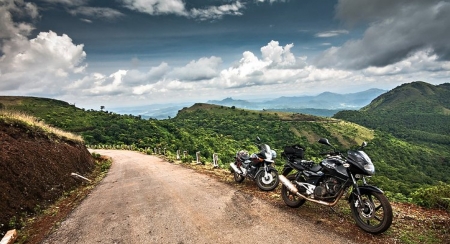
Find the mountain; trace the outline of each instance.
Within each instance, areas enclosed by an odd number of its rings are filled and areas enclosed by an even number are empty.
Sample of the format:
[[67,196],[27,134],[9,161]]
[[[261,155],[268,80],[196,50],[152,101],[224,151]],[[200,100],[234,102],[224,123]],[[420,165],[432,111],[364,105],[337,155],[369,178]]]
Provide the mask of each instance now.
[[[316,96],[304,96],[282,97],[273,99],[253,100],[240,100],[229,97],[222,100],[210,100],[206,102],[212,104],[254,110],[269,110],[285,112],[302,113],[319,116],[330,117],[344,109],[358,109],[369,104],[374,98],[387,91],[375,88],[360,92],[345,94],[341,94],[326,92],[320,94]],[[129,114],[141,117],[147,119],[151,118],[156,119],[165,119],[175,117],[182,108],[191,106],[195,103],[172,103],[170,104],[154,104],[129,107],[118,107],[106,108],[110,111],[120,114]]]
[[363,108],[362,111],[373,112],[385,111],[409,113],[428,114],[450,114],[450,83],[446,83],[436,86],[420,81],[400,85],[399,86],[383,95],[378,97],[371,103]]
[[375,99],[368,105],[357,111],[342,111],[337,113],[334,118],[347,120],[370,128],[383,130],[389,132],[398,137],[413,142],[417,142],[422,144],[450,146],[450,83],[435,85],[420,81],[400,85],[399,86]]
[[211,100],[206,103],[227,106],[232,106],[254,110],[263,110],[261,109],[288,112],[297,112],[310,114],[320,116],[331,116],[337,112],[346,109],[358,109],[370,103],[373,99],[386,92],[385,90],[377,89],[374,88],[361,92],[345,94],[340,94],[329,92],[325,92],[315,96],[304,96],[282,97],[261,102],[252,102],[244,100],[235,100],[231,98],[227,98],[223,100]]

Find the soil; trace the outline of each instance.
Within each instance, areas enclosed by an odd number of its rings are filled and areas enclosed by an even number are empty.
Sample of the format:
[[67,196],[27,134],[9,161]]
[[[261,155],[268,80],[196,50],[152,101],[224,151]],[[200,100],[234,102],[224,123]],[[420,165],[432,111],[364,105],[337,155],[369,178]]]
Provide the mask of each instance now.
[[[101,172],[84,145],[68,141],[57,140],[39,132],[33,132],[24,127],[0,124],[0,222],[0,240],[8,229],[19,229],[18,243],[41,243],[45,240],[50,244],[59,231],[68,233],[72,217],[80,213],[83,203],[92,201],[91,196],[102,193],[101,187],[106,185],[112,187],[115,183],[106,177],[95,189],[96,181],[89,185],[70,177],[71,172],[75,172],[93,179]],[[155,222],[160,223],[162,230],[155,229],[153,233],[164,235],[164,229],[177,224],[176,220],[207,220],[211,218],[218,223],[222,221],[235,221],[228,215],[216,216],[212,213],[208,214],[198,213],[194,209],[208,209],[210,205],[226,209],[226,213],[236,217],[241,210],[248,214],[242,215],[235,224],[227,224],[228,229],[234,226],[241,226],[240,231],[244,231],[242,223],[253,224],[276,211],[281,217],[271,224],[259,228],[264,230],[271,229],[266,226],[283,226],[289,231],[278,233],[286,240],[291,240],[291,234],[305,232],[307,236],[312,235],[319,239],[329,237],[328,243],[346,242],[367,243],[447,243],[450,238],[450,214],[446,211],[427,209],[404,203],[392,203],[394,212],[394,223],[388,231],[380,235],[367,234],[357,227],[351,217],[346,202],[341,202],[334,210],[317,204],[307,203],[299,209],[288,208],[280,197],[280,186],[274,192],[263,192],[257,188],[255,182],[247,180],[240,184],[234,182],[232,175],[228,170],[214,168],[210,165],[171,163],[163,159],[157,164],[174,166],[166,176],[170,178],[171,174],[179,168],[188,168],[195,171],[196,178],[200,179],[194,185],[201,186],[197,190],[209,189],[209,194],[217,198],[206,206],[198,205],[203,197],[199,195],[190,200],[178,198],[180,203],[187,203],[183,212],[197,213],[193,215],[181,215],[174,220],[170,214],[161,214]],[[193,229],[186,229],[187,236],[181,237],[174,232],[175,239],[171,242],[167,239],[157,243],[185,243],[206,242],[213,239],[197,239],[201,237],[188,237],[193,233],[204,233],[201,229],[213,232],[219,229],[196,224]],[[219,235],[214,234],[214,238],[220,237],[218,243],[227,243],[233,236],[232,231]],[[120,220],[110,215],[108,221],[115,225],[115,230],[120,230]],[[249,212],[248,205],[258,206],[263,212]],[[104,243],[122,243],[128,241],[117,238]],[[181,190],[170,198],[182,197],[187,190]],[[143,235],[149,234],[150,226],[145,226],[145,230],[136,234]],[[226,189],[223,197],[214,192],[221,188]],[[69,238],[79,238],[77,232],[69,232]],[[132,213],[123,216],[126,224],[132,223],[128,219]],[[171,185],[185,185],[184,181],[175,181]],[[122,207],[132,202],[122,198]],[[151,217],[150,213],[138,212],[139,215]],[[256,239],[247,239],[247,243],[254,243]],[[120,206],[116,206],[117,210],[112,212],[118,215]],[[109,176],[117,165],[113,163]],[[149,177],[130,177],[143,180]],[[289,243],[275,238],[276,242]],[[221,201],[226,205],[214,205]],[[158,205],[164,205],[165,201],[160,201]],[[137,171],[139,176],[145,171]],[[102,228],[104,233],[109,228]],[[122,151],[118,155],[129,152]],[[195,196],[195,190],[190,190]],[[287,225],[282,224],[287,221]]]
[[27,218],[41,212],[61,197],[63,193],[80,186],[82,182],[71,177],[71,173],[77,173],[83,175],[87,174],[94,169],[94,161],[90,153],[82,143],[54,138],[49,138],[49,134],[42,131],[31,131],[30,127],[18,124],[10,124],[0,121],[0,194],[1,198],[0,205],[0,240],[9,229],[18,229],[22,228]]

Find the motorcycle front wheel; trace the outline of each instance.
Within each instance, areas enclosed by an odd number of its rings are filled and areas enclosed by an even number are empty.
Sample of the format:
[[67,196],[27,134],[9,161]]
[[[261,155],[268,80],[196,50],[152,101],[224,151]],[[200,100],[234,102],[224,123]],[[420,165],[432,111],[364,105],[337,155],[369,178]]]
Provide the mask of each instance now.
[[278,172],[275,170],[270,170],[266,176],[264,170],[260,170],[256,175],[255,177],[256,179],[256,183],[259,188],[264,191],[269,191],[273,190],[278,186],[279,182]]
[[246,177],[236,172],[233,172],[234,176],[234,179],[237,183],[241,183],[245,178]]
[[[281,191],[281,195],[283,200],[288,206],[293,208],[297,208],[301,206],[305,203],[305,201],[307,200],[292,193],[291,193],[285,185],[282,185]],[[289,181],[295,185],[296,174],[291,174],[286,177]]]
[[359,227],[365,231],[373,234],[377,234],[381,233],[385,231],[389,228],[392,223],[393,215],[391,206],[388,200],[384,194],[372,191],[361,192],[361,197],[362,203],[358,203],[358,200],[355,196],[351,202],[351,208],[353,217]]

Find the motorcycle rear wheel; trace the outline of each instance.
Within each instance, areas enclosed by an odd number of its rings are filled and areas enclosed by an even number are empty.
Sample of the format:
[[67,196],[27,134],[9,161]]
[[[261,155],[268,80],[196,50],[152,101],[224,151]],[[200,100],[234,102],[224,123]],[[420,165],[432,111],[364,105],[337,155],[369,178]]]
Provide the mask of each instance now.
[[377,234],[381,233],[385,231],[389,228],[392,223],[393,215],[391,206],[388,200],[384,194],[372,191],[361,192],[361,198],[363,202],[361,207],[356,207],[358,199],[355,196],[351,202],[351,208],[353,217],[359,227],[365,231],[373,234]]
[[275,170],[271,170],[268,172],[269,176],[267,177],[265,177],[265,172],[264,170],[260,170],[256,175],[255,177],[257,186],[262,190],[265,191],[271,191],[275,189],[278,186],[279,182],[278,172]]
[[[291,193],[285,185],[282,185],[281,192],[281,194],[282,198],[286,205],[293,208],[297,208],[303,205],[306,201],[307,200],[292,193]],[[286,177],[289,181],[295,185],[296,174],[291,174]]]
[[246,177],[236,172],[233,172],[234,176],[234,179],[237,183],[241,183],[245,178]]

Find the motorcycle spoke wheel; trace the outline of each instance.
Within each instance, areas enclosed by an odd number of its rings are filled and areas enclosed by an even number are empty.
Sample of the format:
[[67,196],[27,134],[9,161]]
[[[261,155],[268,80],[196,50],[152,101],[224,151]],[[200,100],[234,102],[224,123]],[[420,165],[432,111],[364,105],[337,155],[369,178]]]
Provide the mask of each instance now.
[[277,187],[279,183],[278,172],[273,170],[267,173],[271,175],[265,176],[265,172],[266,171],[262,170],[258,172],[255,178],[256,178],[256,183],[259,188],[264,191],[269,191],[273,190]]
[[[282,185],[281,193],[283,201],[290,207],[295,208],[297,208],[304,204],[306,200],[305,199],[294,194],[289,191],[286,186]],[[287,178],[290,181],[295,185],[295,180],[296,176],[294,175],[288,175]]]
[[381,233],[385,231],[389,228],[392,223],[393,215],[391,206],[388,200],[382,193],[368,191],[360,194],[362,202],[360,204],[356,198],[353,199],[351,207],[353,216],[356,221],[357,225],[365,231],[373,234],[377,234]]

